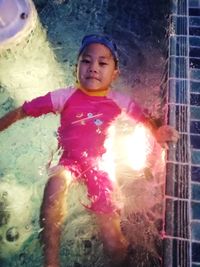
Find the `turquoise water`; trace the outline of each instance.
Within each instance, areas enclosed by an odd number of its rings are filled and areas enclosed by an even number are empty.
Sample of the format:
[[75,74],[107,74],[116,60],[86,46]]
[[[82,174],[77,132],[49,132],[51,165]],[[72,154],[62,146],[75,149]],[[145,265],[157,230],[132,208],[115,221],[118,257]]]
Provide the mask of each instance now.
[[[48,178],[46,171],[49,161],[53,165],[57,163],[59,156],[57,149],[56,130],[59,124],[59,117],[51,115],[47,115],[36,119],[28,118],[16,123],[0,134],[0,177],[1,181],[0,192],[0,262],[2,267],[27,266],[36,267],[42,265],[42,251],[38,236],[41,230],[38,223],[39,213],[44,186]],[[86,33],[103,31],[106,23],[110,20],[110,15],[105,11],[109,1],[86,2],[81,5],[76,1],[49,1],[45,6],[44,1],[36,1],[41,24],[36,25],[31,33],[17,46],[0,53],[0,78],[0,115],[2,116],[25,101],[47,92],[73,83],[75,79],[73,74],[77,50],[82,36]],[[125,169],[122,163],[118,181],[124,207],[122,213],[121,224],[124,234],[132,245],[131,266],[160,266],[162,250],[161,237],[163,226],[163,217],[164,209],[163,204],[165,172],[162,150],[154,143],[150,167],[139,173]],[[99,238],[94,216],[88,213],[79,202],[86,199],[85,188],[81,185],[75,185],[71,188],[68,198],[68,218],[64,224],[60,251],[62,267],[95,266],[107,266],[107,260],[103,252],[102,244]],[[144,106],[150,108],[153,114],[158,116],[160,111],[159,82],[163,57],[159,50],[152,48],[142,50],[142,56],[134,51],[125,43],[119,40],[119,47],[122,58],[122,76],[116,85],[117,89],[124,90],[131,94]],[[137,68],[133,64],[141,62],[142,57],[148,65],[143,69]],[[129,50],[134,55],[133,60],[128,60],[126,54]],[[119,128],[128,127],[124,122],[119,120],[117,123]],[[92,12],[88,13],[92,7]]]

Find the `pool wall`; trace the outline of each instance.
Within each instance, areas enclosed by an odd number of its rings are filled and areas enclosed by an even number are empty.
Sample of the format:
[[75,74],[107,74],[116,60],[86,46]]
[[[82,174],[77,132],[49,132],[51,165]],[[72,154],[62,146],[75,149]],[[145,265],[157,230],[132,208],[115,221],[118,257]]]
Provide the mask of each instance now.
[[168,97],[167,101],[168,109],[168,122],[176,128],[180,134],[180,140],[176,146],[171,145],[168,154],[166,170],[166,203],[165,232],[166,236],[164,240],[164,266],[168,267],[187,266],[193,267],[200,266],[200,163],[200,16],[200,0],[181,0],[179,1],[171,1],[171,10],[169,36],[168,75],[166,84],[168,91]]

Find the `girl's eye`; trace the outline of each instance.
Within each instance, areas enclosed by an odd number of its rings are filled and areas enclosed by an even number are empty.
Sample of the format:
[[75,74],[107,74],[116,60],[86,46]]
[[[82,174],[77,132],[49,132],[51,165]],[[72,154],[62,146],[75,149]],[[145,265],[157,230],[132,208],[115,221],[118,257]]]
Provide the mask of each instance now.
[[91,61],[87,59],[83,59],[82,58],[81,63],[84,63],[89,64],[90,62]]
[[102,66],[108,65],[108,63],[104,62],[99,62],[99,65]]

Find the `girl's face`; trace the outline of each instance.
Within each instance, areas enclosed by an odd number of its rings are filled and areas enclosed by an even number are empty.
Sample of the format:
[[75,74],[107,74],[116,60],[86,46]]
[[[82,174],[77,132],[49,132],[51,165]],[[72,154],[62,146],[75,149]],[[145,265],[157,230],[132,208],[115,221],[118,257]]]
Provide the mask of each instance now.
[[114,60],[112,55],[109,49],[105,46],[98,43],[88,45],[80,56],[78,60],[77,71],[77,79],[80,87],[88,92],[93,91],[98,91],[98,92],[107,90],[111,84],[113,80],[115,80],[118,74],[118,69],[116,69]]

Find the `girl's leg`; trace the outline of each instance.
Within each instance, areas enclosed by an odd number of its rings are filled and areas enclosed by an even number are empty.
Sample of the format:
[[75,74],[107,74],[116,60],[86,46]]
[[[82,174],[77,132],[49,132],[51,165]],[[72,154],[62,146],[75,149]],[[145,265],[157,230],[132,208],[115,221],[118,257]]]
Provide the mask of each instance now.
[[66,198],[68,189],[71,179],[71,173],[65,170],[64,167],[59,166],[54,169],[52,173],[50,173],[50,177],[45,187],[43,198],[43,201],[41,206],[40,223],[42,228],[41,237],[44,247],[43,246],[44,256],[44,267],[59,267],[59,248],[61,228],[63,222],[66,216],[67,209],[66,204]]
[[109,257],[111,262],[111,266],[122,266],[126,259],[127,253],[128,243],[123,235],[121,231],[120,224],[120,219],[119,214],[115,213],[113,214],[97,214],[97,221],[99,225],[101,237],[104,247],[105,252]]

